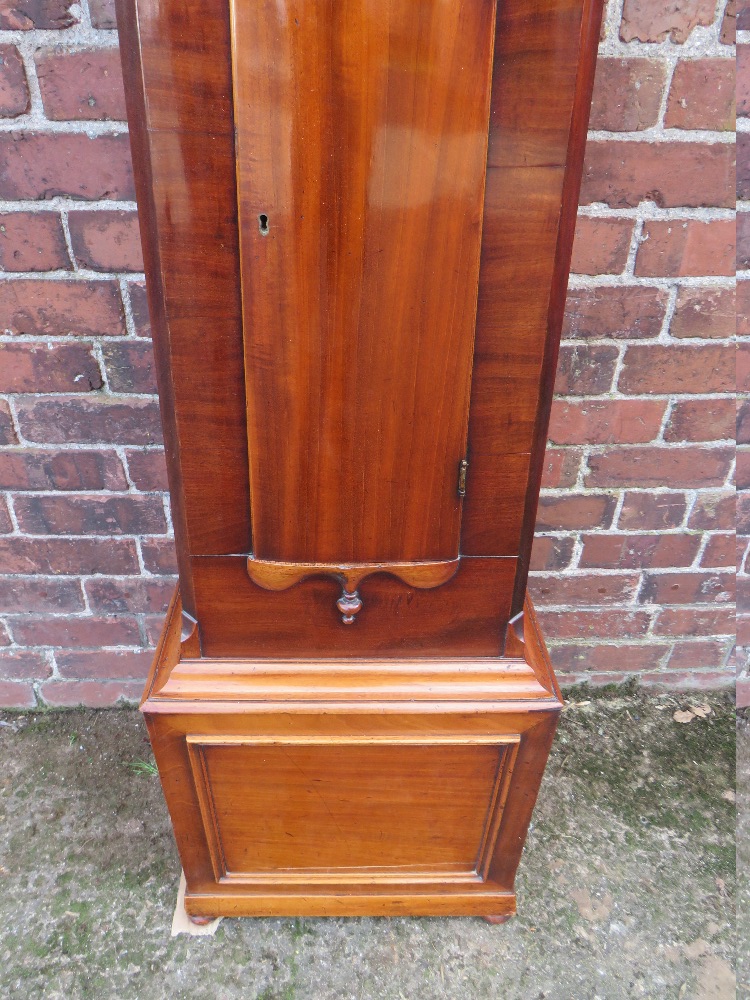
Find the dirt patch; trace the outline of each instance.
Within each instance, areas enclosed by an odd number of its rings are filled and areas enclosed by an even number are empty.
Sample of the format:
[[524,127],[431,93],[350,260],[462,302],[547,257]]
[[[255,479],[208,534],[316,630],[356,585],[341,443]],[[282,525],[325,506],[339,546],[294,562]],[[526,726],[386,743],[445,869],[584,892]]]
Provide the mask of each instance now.
[[633,998],[723,1000],[734,997],[735,845],[735,721],[733,707],[724,696],[706,699],[711,711],[680,724],[672,714],[705,703],[671,697],[589,697],[578,693],[564,713],[518,878],[519,917],[498,928],[477,919],[224,919],[214,938],[168,937],[180,869],[142,721],[135,711],[2,715],[0,802],[0,996],[11,998],[160,1000],[167,997],[194,1000],[347,1000],[351,998],[572,1000]]

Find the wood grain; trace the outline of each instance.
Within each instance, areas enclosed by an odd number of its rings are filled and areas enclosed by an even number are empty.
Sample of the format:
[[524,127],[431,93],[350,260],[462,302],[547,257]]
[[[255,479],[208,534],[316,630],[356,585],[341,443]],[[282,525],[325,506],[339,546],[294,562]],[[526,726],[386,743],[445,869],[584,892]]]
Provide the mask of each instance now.
[[261,1],[232,5],[239,198],[254,553],[258,558],[294,562],[409,562],[454,559],[459,551],[460,505],[457,487],[459,463],[464,458],[478,273],[495,7],[488,0],[416,5],[368,0],[344,0],[336,4]]
[[[194,0],[116,0],[181,577],[142,703],[188,884],[186,907],[194,915],[501,915],[515,912],[514,880],[562,701],[525,589],[574,228],[602,0],[529,0],[429,2],[343,0],[338,4],[238,0],[208,8]],[[459,496],[459,465],[467,457],[466,497]],[[248,575],[248,557],[261,569],[256,583]]]
[[509,595],[515,571],[515,559],[462,559],[455,577],[436,589],[414,589],[391,575],[377,574],[366,579],[358,591],[365,605],[353,627],[343,627],[336,603],[342,589],[336,580],[317,576],[284,591],[268,591],[253,584],[247,576],[246,561],[243,557],[194,558],[193,571],[199,600],[198,609],[203,655],[210,657],[259,657],[282,658],[307,655],[313,648],[317,656],[376,656],[381,657],[498,656],[502,650]]

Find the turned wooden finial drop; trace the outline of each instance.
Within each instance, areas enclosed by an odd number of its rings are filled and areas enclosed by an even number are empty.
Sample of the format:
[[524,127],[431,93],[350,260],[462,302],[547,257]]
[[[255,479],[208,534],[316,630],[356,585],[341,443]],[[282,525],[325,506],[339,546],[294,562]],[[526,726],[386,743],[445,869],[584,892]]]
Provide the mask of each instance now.
[[355,615],[363,608],[363,603],[358,594],[357,590],[350,592],[345,585],[342,589],[342,596],[337,600],[336,604],[339,610],[342,614],[342,622],[345,624],[352,624],[355,620]]

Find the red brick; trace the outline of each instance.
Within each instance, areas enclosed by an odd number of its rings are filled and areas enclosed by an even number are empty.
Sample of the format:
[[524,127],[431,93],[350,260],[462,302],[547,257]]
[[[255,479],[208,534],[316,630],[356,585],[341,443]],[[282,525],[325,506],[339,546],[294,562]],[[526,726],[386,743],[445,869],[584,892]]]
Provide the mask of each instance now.
[[[128,682],[118,681],[67,681],[49,680],[42,685],[40,693],[46,703],[55,707],[69,707],[84,706],[90,708],[102,708],[111,707],[121,702],[138,702],[142,693],[143,681]],[[103,663],[116,662],[115,657],[133,656],[138,654],[98,653]],[[83,659],[83,654],[79,654],[77,660]]]
[[635,272],[638,276],[675,277],[713,275],[734,275],[735,269],[736,241],[734,220],[715,220],[706,222],[698,220],[651,220],[644,224],[643,235],[644,239],[639,247],[636,259]]
[[707,26],[713,23],[716,5],[710,0],[638,0],[625,0],[619,34],[621,40],[626,42],[633,41],[651,42],[664,41],[668,36],[673,42],[684,43],[697,25]]
[[[542,489],[557,489],[572,486],[576,481],[583,451],[571,448],[558,449],[548,447],[545,454],[545,460],[542,483]],[[557,402],[556,400],[553,404],[553,412]]]
[[643,636],[647,633],[652,616],[644,610],[636,611],[620,608],[608,610],[587,610],[569,609],[558,611],[539,611],[539,618],[543,633],[549,640],[562,639],[578,639],[582,640],[635,638]]
[[136,617],[118,616],[41,616],[26,615],[8,620],[15,639],[21,645],[72,648],[94,648],[119,645],[140,646],[140,631]]
[[714,691],[720,688],[730,688],[733,683],[733,675],[727,667],[722,670],[679,671],[670,669],[657,673],[642,674],[639,679],[639,684],[645,688],[652,687],[675,690],[691,690]]
[[9,279],[0,282],[0,329],[7,334],[26,335],[40,337],[74,335],[85,337],[121,336],[126,334],[124,314],[117,283],[113,281],[62,281],[27,279]]
[[135,543],[133,539],[29,538],[14,536],[0,539],[0,563],[7,574],[122,575],[136,574],[140,572]]
[[750,392],[750,343],[738,343],[736,351],[736,388],[738,392]]
[[701,59],[681,60],[676,65],[670,89],[664,123],[667,128],[692,129],[704,129],[718,131],[733,131],[735,122],[735,82],[734,61],[730,59]]
[[734,399],[699,399],[677,401],[673,407],[664,436],[666,441],[704,441],[730,439],[734,437],[735,410]]
[[103,353],[109,384],[112,391],[120,393],[148,393],[153,394],[157,392],[152,345],[150,341],[118,341],[103,344]]
[[549,436],[552,442],[562,445],[574,444],[637,443],[652,441],[658,436],[666,407],[666,401],[644,400],[587,400],[579,402],[557,400],[553,408]]
[[132,534],[163,534],[168,529],[160,496],[125,494],[105,497],[95,496],[16,496],[15,509],[19,525],[23,533],[50,535],[60,534],[107,535]]
[[741,491],[750,490],[750,447],[743,446],[736,449],[736,488]]
[[609,528],[616,506],[616,498],[606,494],[571,495],[553,496],[542,495],[539,502],[536,525],[537,531],[561,530],[576,530],[590,528]]
[[0,707],[9,708],[32,708],[37,704],[31,684],[18,681],[8,680],[9,681],[0,680]]
[[112,451],[97,452],[91,451],[56,450],[51,448],[0,452],[0,489],[35,490],[126,490],[128,485],[119,457]]
[[9,406],[6,400],[0,400],[0,445],[11,445],[17,443],[17,437],[14,428]]
[[61,675],[66,678],[100,678],[104,680],[127,679],[136,679],[143,680],[147,676],[154,654],[149,650],[120,651],[110,650],[92,651],[61,653],[56,656],[58,667]]
[[595,645],[555,645],[552,652],[552,658],[555,669],[570,671],[624,671],[630,673],[660,668],[671,647],[666,644],[645,643],[641,644],[616,645],[605,643],[599,643]]
[[590,123],[590,129],[613,131],[635,131],[649,128],[657,123],[666,76],[666,64],[648,59],[620,59],[600,58],[597,64]]
[[131,282],[128,286],[130,296],[132,313],[135,327],[137,337],[151,338],[151,328],[149,311],[145,284],[141,282]]
[[533,599],[540,607],[577,605],[582,606],[594,606],[619,605],[630,602],[636,594],[640,579],[640,573],[604,574],[588,573],[580,576],[534,574],[529,581],[529,589]]
[[89,10],[93,27],[100,29],[116,29],[117,25],[114,0],[89,0]]
[[741,200],[746,200],[750,199],[750,133],[738,133],[736,143],[737,163],[736,186],[736,197]]
[[750,116],[750,46],[742,44],[737,46],[736,55],[736,82],[737,116],[744,117]]
[[34,613],[41,612],[62,614],[85,610],[81,585],[79,581],[51,578],[11,576],[13,577],[0,577],[0,613]]
[[734,600],[735,584],[734,573],[700,572],[689,571],[682,573],[646,574],[643,587],[639,597],[641,603],[651,603],[663,605],[702,604],[714,603],[727,604]]
[[[0,117],[16,117],[26,113],[30,108],[30,97],[26,74],[22,59],[16,45],[5,44],[0,46]],[[0,8],[0,19],[3,12]]]
[[146,492],[168,490],[165,456],[163,450],[145,451],[133,451],[127,450],[126,455],[130,477],[136,489]]
[[711,535],[701,559],[701,567],[726,567],[735,565],[736,549],[735,536],[730,534]]
[[0,535],[11,534],[13,531],[13,527],[7,505],[7,498],[0,498]]
[[132,613],[142,613],[163,614],[166,610],[175,588],[175,581],[170,578],[147,579],[143,578],[115,579],[97,578],[86,581],[84,586],[88,595],[91,609],[96,612],[117,613],[127,612]]
[[33,200],[48,199],[59,196],[87,200],[135,200],[128,134],[88,136],[83,133],[56,133],[0,132],[0,200]]
[[735,333],[735,293],[733,288],[690,287],[681,286],[678,290],[675,311],[668,330],[673,338],[732,338]]
[[677,343],[673,344],[634,345],[627,348],[617,386],[620,392],[634,394],[654,393],[658,394],[677,393],[711,393],[730,392],[734,391],[735,367],[734,351],[730,345],[725,346],[712,344],[696,346]]
[[41,271],[71,268],[62,227],[61,218],[57,213],[47,212],[38,213],[18,212],[0,215],[0,270],[8,272],[21,271]]
[[161,428],[157,401],[136,398],[124,400],[114,398],[54,397],[24,400],[18,402],[19,420],[23,434],[28,440],[43,443],[71,443],[138,444],[153,445],[161,442]]
[[144,565],[147,572],[162,575],[174,575],[177,571],[177,565],[174,539],[169,537],[164,538],[152,537],[143,540],[141,547]]
[[126,121],[127,117],[119,53],[116,48],[64,51],[57,48],[37,49],[35,61],[45,115],[49,120],[111,120]]
[[[635,286],[618,286],[575,289],[568,290],[563,339],[629,339],[657,337],[661,331],[668,300],[668,293],[660,289]],[[732,334],[734,331],[734,306],[732,302]]]
[[563,569],[568,566],[573,552],[574,542],[573,538],[567,537],[537,536],[534,540],[530,564],[531,571],[547,571]]
[[745,270],[750,268],[750,212],[738,211],[736,218],[736,266],[737,270]]
[[624,269],[627,261],[634,224],[631,219],[608,219],[579,216],[577,221],[571,268],[573,273],[593,275],[600,274],[620,274]]
[[633,446],[628,448],[612,448],[603,454],[592,454],[587,461],[591,472],[585,477],[586,487],[610,487],[633,486],[637,487],[668,486],[675,488],[696,488],[722,485],[731,468],[732,449],[715,447],[709,450],[697,448],[662,448]]
[[572,347],[564,345],[560,351],[555,388],[557,394],[574,396],[605,393],[610,390],[618,354],[617,347],[581,344]]
[[695,635],[715,636],[720,635],[733,635],[735,618],[734,608],[717,606],[708,608],[665,608],[659,612],[654,627],[654,634],[668,636]]
[[750,493],[740,493],[736,499],[736,530],[739,535],[744,536],[750,535]]
[[746,337],[750,337],[750,281],[746,280],[738,280],[736,286],[736,332],[737,336]]
[[736,548],[736,567],[738,574],[746,574],[748,570],[748,557],[750,554],[750,539],[735,536]]
[[685,493],[644,493],[627,491],[625,494],[618,521],[618,527],[622,529],[639,530],[655,530],[679,527],[682,523],[686,509]]
[[72,0],[5,0],[0,6],[0,29],[28,31],[35,28],[39,29],[54,30],[68,28],[78,23],[78,17],[70,12],[69,8],[73,5]]
[[579,561],[580,568],[615,568],[626,569],[684,567],[691,565],[699,549],[700,537],[696,534],[662,534],[622,535],[596,534],[583,536],[583,548]]
[[736,597],[737,603],[737,611],[740,616],[750,614],[750,577],[744,574],[740,575],[735,575],[735,580],[737,588],[737,593]]
[[704,668],[719,668],[724,664],[728,650],[728,641],[698,641],[676,642],[668,663],[668,668],[678,670],[688,670]]
[[51,668],[43,654],[24,650],[0,652],[0,680],[43,680],[51,675]]
[[15,393],[26,393],[89,392],[102,387],[103,383],[98,363],[89,347],[79,343],[58,344],[1,343],[0,348],[0,392]]
[[732,45],[736,44],[736,5],[735,0],[728,0],[725,10],[720,33],[720,40],[721,44]]
[[143,271],[140,234],[137,215],[133,212],[117,211],[76,211],[69,214],[68,221],[74,255],[79,265],[89,269],[108,272]]
[[661,143],[629,141],[603,141],[590,140],[587,146],[580,204],[604,202],[614,208],[635,207],[643,201],[651,201],[662,207],[716,207],[733,208],[735,201],[734,147],[725,143]]
[[688,520],[688,526],[693,529],[704,530],[731,530],[735,527],[736,505],[736,499],[734,491],[724,491],[720,492],[706,492],[699,494]]
[[735,432],[736,442],[741,445],[750,444],[750,399],[738,400],[736,404],[736,417]]
[[165,622],[165,618],[164,614],[154,615],[143,614],[142,620],[146,638],[146,645],[153,648],[158,645],[163,629]]

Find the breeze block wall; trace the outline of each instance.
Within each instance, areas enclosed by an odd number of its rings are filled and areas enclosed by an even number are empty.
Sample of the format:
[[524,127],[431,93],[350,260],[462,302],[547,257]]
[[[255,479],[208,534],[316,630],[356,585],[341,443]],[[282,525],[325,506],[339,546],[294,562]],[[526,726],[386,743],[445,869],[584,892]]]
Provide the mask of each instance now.
[[[734,350],[734,12],[706,0],[611,0],[604,27],[543,497],[541,501],[532,588],[562,681],[602,683],[637,676],[645,683],[712,686],[733,680],[728,660],[734,632]],[[174,558],[114,15],[110,0],[0,0],[0,491],[0,705],[106,705],[138,699],[174,580]]]

